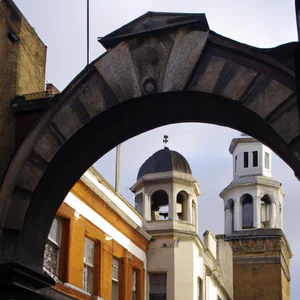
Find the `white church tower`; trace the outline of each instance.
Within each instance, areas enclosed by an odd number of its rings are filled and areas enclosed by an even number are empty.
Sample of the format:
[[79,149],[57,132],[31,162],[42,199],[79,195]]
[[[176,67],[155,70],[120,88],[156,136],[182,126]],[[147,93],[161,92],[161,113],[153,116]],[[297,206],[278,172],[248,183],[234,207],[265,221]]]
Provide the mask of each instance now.
[[152,233],[166,229],[173,230],[182,230],[196,233],[198,229],[197,214],[197,200],[200,193],[199,187],[197,181],[192,175],[189,164],[183,156],[177,152],[166,147],[158,151],[147,160],[141,167],[138,173],[137,182],[133,185],[131,189],[135,194],[135,208],[143,217],[148,222],[145,225],[146,229]]
[[225,217],[225,236],[232,236],[235,231],[240,231],[261,228],[283,228],[283,222],[282,218],[283,212],[283,200],[284,194],[281,188],[281,184],[272,178],[271,150],[261,143],[253,138],[243,134],[240,138],[233,139],[230,145],[229,150],[232,155],[233,161],[233,181],[219,194],[224,201]]

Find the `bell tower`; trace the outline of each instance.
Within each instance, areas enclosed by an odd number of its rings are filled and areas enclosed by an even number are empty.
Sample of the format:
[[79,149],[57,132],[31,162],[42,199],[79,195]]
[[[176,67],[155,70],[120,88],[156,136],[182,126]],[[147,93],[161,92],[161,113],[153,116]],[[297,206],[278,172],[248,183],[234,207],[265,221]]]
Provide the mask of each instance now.
[[[156,152],[146,160],[139,170],[136,183],[130,188],[135,196],[135,208],[142,216],[144,220],[143,228],[152,236],[147,248],[147,271],[146,278],[148,282],[146,289],[146,293],[151,295],[150,299],[196,299],[197,291],[194,284],[198,282],[200,268],[195,266],[194,257],[198,257],[202,247],[198,234],[197,199],[200,194],[198,183],[193,176],[189,165],[185,158],[179,153],[166,147]],[[182,282],[185,282],[185,289],[182,288]]]
[[225,225],[225,240],[229,242],[233,251],[233,267],[234,299],[250,300],[254,299],[261,300],[273,300],[290,299],[290,277],[289,266],[292,255],[289,245],[283,231],[283,202],[284,194],[280,183],[272,178],[271,150],[253,138],[243,134],[241,137],[232,140],[229,149],[233,159],[233,180],[219,195],[224,201]]
[[146,160],[139,170],[136,183],[130,188],[135,195],[135,208],[143,217],[146,222],[145,228],[154,235],[157,229],[160,233],[163,230],[179,230],[182,226],[182,230],[197,234],[197,199],[200,194],[199,185],[192,175],[190,167],[185,158],[180,153],[170,150],[167,146],[163,150],[159,150]]

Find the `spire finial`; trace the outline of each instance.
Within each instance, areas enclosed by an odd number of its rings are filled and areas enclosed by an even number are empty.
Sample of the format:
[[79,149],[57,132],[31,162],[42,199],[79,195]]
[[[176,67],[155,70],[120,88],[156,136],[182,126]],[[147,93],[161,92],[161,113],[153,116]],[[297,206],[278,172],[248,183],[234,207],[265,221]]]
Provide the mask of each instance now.
[[168,142],[168,135],[164,135],[163,144],[164,142],[164,147],[166,147],[166,145]]

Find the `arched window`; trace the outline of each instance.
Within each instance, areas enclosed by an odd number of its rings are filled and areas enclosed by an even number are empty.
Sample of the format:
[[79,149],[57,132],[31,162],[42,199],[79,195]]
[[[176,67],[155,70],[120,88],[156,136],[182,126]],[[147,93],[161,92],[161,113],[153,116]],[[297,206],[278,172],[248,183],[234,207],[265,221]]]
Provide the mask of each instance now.
[[185,191],[181,191],[177,194],[176,203],[176,213],[178,220],[182,220],[187,221],[188,219],[188,195]]
[[151,197],[151,219],[152,221],[161,220],[165,220],[169,219],[169,206],[168,195],[165,191],[161,190],[154,192]]
[[271,202],[270,198],[268,195],[264,195],[261,200],[261,227],[264,228],[269,228],[270,226],[270,220]]
[[251,195],[249,194],[245,194],[241,197],[242,211],[242,228],[245,229],[249,228],[253,228],[253,199]]

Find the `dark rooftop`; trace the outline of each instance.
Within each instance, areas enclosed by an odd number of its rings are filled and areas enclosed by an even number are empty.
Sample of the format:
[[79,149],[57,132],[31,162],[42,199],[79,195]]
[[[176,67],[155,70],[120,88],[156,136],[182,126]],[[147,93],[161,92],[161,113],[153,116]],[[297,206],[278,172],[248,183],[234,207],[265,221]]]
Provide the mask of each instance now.
[[135,36],[140,36],[145,35],[159,31],[164,30],[170,30],[170,29],[182,26],[186,26],[188,25],[203,31],[208,31],[209,29],[205,14],[201,13],[177,13],[155,12],[150,11],[132,21],[102,38],[98,38],[98,40],[106,49],[115,47],[119,43],[122,41],[127,40]]
[[146,160],[139,170],[137,180],[143,176],[147,174],[172,171],[177,171],[189,174],[192,174],[191,169],[186,159],[179,153],[175,151],[170,150],[166,146],[163,150],[159,150]]

